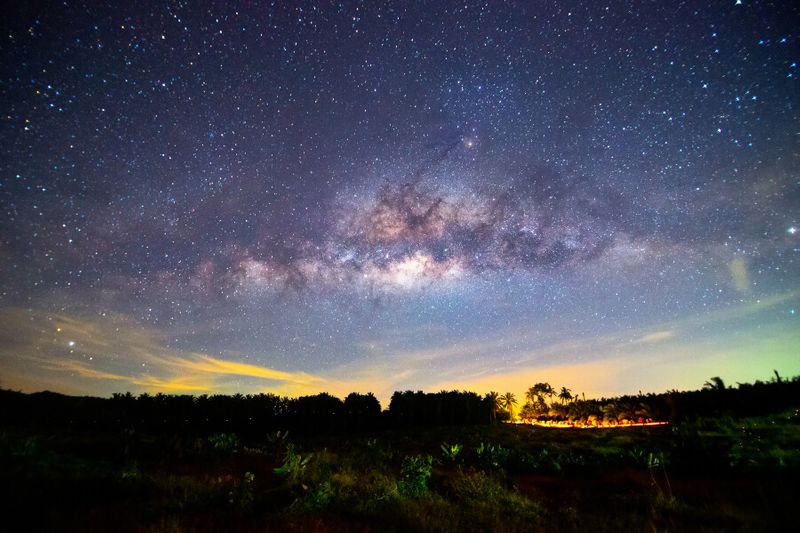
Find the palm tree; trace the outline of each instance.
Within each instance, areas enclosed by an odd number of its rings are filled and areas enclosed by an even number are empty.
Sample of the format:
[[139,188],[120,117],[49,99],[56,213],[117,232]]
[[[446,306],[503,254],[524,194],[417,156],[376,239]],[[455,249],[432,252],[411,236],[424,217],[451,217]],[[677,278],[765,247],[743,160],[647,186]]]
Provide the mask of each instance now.
[[518,404],[514,394],[512,392],[508,392],[500,397],[500,403],[502,407],[508,411],[510,419],[512,422],[514,418],[513,413],[513,407]]
[[494,391],[490,391],[485,397],[486,401],[489,402],[490,410],[490,415],[491,421],[493,424],[496,420],[498,410],[502,407],[500,403],[500,394]]
[[558,395],[559,399],[561,400],[563,404],[573,399],[573,397],[571,393],[571,390],[565,387],[562,387],[561,391]]
[[526,392],[526,397],[528,401],[534,404],[544,400],[544,396],[552,398],[555,394],[555,393],[552,387],[549,383],[541,382],[537,383]]
[[535,404],[540,396],[539,392],[536,386],[529,388],[526,392],[526,399],[527,403],[531,404]]
[[547,410],[547,402],[545,401],[545,397],[551,400],[557,394],[553,388],[550,384],[545,382],[541,382],[534,385],[533,389],[536,389],[538,398],[537,404],[540,406],[540,410],[541,409]]
[[719,390],[717,391],[725,390],[725,385],[723,379],[718,376],[713,376],[708,382],[707,380],[703,386],[703,389],[708,390]]
[[526,405],[531,410],[540,414],[546,414],[548,407],[545,397],[551,398],[556,395],[553,387],[548,383],[544,382],[540,382],[529,388],[526,392]]
[[546,383],[541,383],[537,384],[543,396],[546,396],[551,399],[556,395],[555,391],[550,384],[545,382]]

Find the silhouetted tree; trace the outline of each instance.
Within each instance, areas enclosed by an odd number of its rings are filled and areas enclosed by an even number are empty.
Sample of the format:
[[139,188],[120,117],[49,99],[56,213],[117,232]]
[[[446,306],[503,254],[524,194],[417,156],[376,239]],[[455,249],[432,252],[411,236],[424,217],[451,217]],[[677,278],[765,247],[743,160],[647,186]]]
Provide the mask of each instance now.
[[309,432],[314,431],[338,431],[344,429],[344,406],[343,401],[327,393],[321,393],[316,395],[299,397],[290,404],[291,421],[296,429]]
[[559,398],[562,402],[562,404],[569,402],[573,397],[571,393],[571,390],[564,386],[564,387],[561,388],[561,391],[558,396]]
[[[327,394],[292,399],[271,394],[194,396],[157,394],[114,394],[111,398],[73,397],[50,392],[28,394],[0,389],[0,427],[36,426],[74,431],[97,430],[188,436],[207,436],[220,433],[235,433],[244,440],[264,438],[265,433],[288,429],[302,433],[331,433],[379,427],[486,424],[492,419],[492,409],[498,418],[506,413],[497,409],[496,399],[506,409],[513,410],[514,396],[510,392],[498,398],[488,394],[489,399],[467,391],[441,391],[437,393],[395,392],[386,414],[380,414],[380,404],[372,394],[351,394],[344,401]],[[579,399],[546,407],[547,387],[537,384],[526,393],[527,401],[520,411],[522,420],[548,416],[582,422],[605,415],[610,420],[668,419],[678,421],[696,417],[725,415],[756,416],[795,407],[800,396],[800,377],[788,379],[776,376],[768,382],[743,383],[734,388],[726,387],[720,378],[711,378],[703,390],[630,396],[595,400]]]
[[547,414],[548,408],[546,397],[551,397],[555,394],[551,385],[547,383],[543,382],[530,387],[526,393],[527,402],[523,409],[527,414],[533,413],[533,417],[525,417],[528,418],[533,418]]
[[498,411],[502,408],[500,401],[500,394],[494,391],[490,391],[490,392],[486,394],[485,399],[489,407],[490,417],[490,422],[495,423],[497,419],[497,415]]
[[535,385],[541,389],[542,395],[547,397],[551,400],[556,394],[554,388],[550,384],[545,382],[546,383],[540,383]]
[[371,392],[366,394],[351,393],[344,399],[344,410],[347,421],[347,428],[360,430],[365,429],[372,429],[377,427],[381,412],[380,404],[376,397]]
[[467,424],[488,423],[491,419],[491,407],[490,403],[473,392],[443,391],[436,393],[428,393],[407,391],[403,392],[398,391],[393,394],[389,406],[388,413],[393,425],[400,426],[435,425]]
[[715,390],[720,391],[725,390],[726,387],[722,378],[718,376],[715,376],[709,379],[711,380],[705,382],[702,389],[711,390]]
[[501,406],[508,412],[509,418],[511,420],[515,419],[514,418],[513,410],[515,405],[517,405],[517,401],[515,395],[511,392],[507,392],[500,397]]

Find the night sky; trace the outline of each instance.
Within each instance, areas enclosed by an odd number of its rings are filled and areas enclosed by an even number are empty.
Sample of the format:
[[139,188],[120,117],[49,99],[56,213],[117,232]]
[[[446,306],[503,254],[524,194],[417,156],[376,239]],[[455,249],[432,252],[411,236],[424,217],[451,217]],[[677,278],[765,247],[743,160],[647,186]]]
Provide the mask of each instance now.
[[385,404],[394,389],[521,392],[540,380],[590,396],[695,388],[714,375],[732,383],[800,373],[800,7],[792,2],[481,2],[242,3],[222,2],[20,2],[4,5],[0,21],[0,388],[101,395],[114,392],[336,394],[373,391]]

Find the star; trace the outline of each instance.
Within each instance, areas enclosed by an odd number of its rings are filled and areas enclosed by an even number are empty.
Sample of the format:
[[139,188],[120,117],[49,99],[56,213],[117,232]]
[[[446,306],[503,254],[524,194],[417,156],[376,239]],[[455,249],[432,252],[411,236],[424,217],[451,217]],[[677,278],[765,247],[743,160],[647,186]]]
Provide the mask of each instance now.
[[[534,17],[510,3],[439,0],[426,9],[413,2],[399,10],[380,2],[323,10],[277,6],[267,12],[222,2],[207,10],[185,2],[163,7],[133,2],[115,19],[113,2],[98,0],[103,9],[74,11],[69,2],[12,11],[0,56],[16,72],[4,78],[6,142],[1,143],[0,313],[12,340],[0,348],[0,368],[19,365],[6,359],[13,350],[43,363],[29,367],[21,384],[53,384],[51,359],[64,364],[65,351],[95,370],[64,389],[107,394],[111,385],[152,392],[181,378],[219,393],[287,388],[270,381],[229,378],[255,362],[289,381],[300,395],[325,382],[344,395],[346,369],[365,369],[347,379],[392,394],[391,388],[468,387],[456,378],[486,376],[499,363],[516,373],[546,360],[556,370],[571,359],[552,347],[576,345],[574,357],[614,361],[615,340],[676,329],[692,358],[703,360],[742,340],[730,373],[758,379],[756,365],[800,369],[786,354],[774,352],[757,328],[793,339],[785,310],[798,307],[796,176],[789,164],[765,168],[762,161],[785,161],[795,150],[799,119],[790,3],[772,2],[751,16],[730,17],[730,2],[708,3],[701,18],[692,2],[646,2],[636,8],[641,24],[627,24],[627,14],[590,0],[577,0],[574,12],[544,3]],[[724,326],[739,336],[725,339],[696,324],[719,323],[716,312],[741,308],[742,317]],[[657,364],[684,364],[663,345],[647,341],[638,345]],[[750,299],[774,303],[783,311],[744,316]],[[691,387],[708,379],[687,366],[674,372],[687,378],[674,386]],[[636,384],[615,382],[616,390],[656,386],[657,381],[642,374]],[[417,354],[432,354],[433,372]],[[619,379],[600,375],[597,384]]]

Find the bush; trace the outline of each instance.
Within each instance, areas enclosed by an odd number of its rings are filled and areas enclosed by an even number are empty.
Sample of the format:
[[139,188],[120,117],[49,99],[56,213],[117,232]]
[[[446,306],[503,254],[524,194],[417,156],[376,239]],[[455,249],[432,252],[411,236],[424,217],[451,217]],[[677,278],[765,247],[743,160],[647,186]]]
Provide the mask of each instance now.
[[312,510],[318,510],[326,507],[329,503],[337,494],[330,481],[324,481],[313,488],[309,489],[305,501],[306,507]]
[[233,453],[239,450],[241,446],[240,438],[235,434],[231,433],[229,434],[223,433],[221,434],[215,434],[208,438],[208,442],[216,451],[224,453]]
[[429,455],[406,456],[401,468],[401,480],[398,486],[400,493],[405,496],[413,498],[419,498],[425,495],[428,491],[427,483],[432,474],[432,466],[433,458]]
[[296,452],[294,446],[289,443],[284,456],[284,461],[282,465],[273,469],[277,475],[285,476],[290,485],[294,485],[301,481],[304,472],[313,455],[302,456]]
[[480,461],[487,466],[495,468],[500,468],[504,466],[508,460],[511,451],[499,445],[481,443],[476,450],[476,454],[479,460]]
[[242,479],[234,483],[233,488],[229,491],[228,498],[229,503],[238,507],[244,510],[250,508],[254,501],[254,493],[253,488],[255,477],[254,473],[247,471],[244,475]]
[[451,444],[443,443],[441,446],[442,454],[445,460],[452,463],[456,461],[458,456],[462,449],[462,446],[459,444]]

